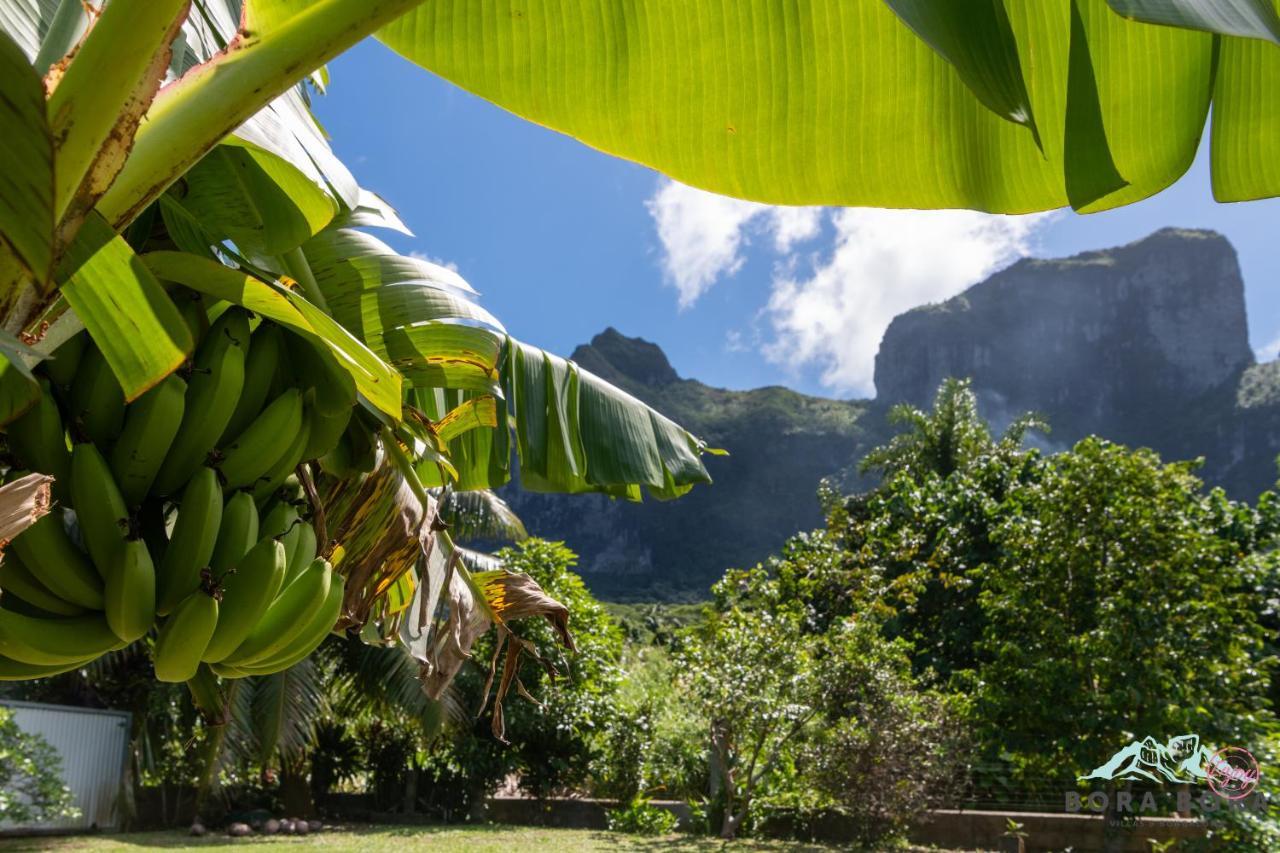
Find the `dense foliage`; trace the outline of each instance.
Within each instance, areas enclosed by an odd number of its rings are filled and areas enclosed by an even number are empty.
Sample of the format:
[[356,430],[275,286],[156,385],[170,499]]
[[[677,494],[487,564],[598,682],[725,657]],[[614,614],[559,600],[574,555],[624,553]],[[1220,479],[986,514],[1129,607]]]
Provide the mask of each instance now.
[[518,776],[520,787],[537,798],[567,791],[587,783],[592,763],[597,757],[600,737],[613,719],[623,635],[603,607],[586,590],[580,577],[571,570],[577,557],[562,544],[530,539],[496,553],[510,571],[529,573],[547,593],[570,608],[576,652],[566,658],[551,626],[542,620],[527,622],[514,630],[557,670],[554,675],[527,655],[523,656],[518,677],[528,697],[513,696],[503,705],[506,744],[490,735],[493,704],[487,693],[494,639],[487,637],[475,646],[474,663],[463,668],[455,683],[459,700],[467,711],[484,710],[436,752],[431,762],[457,767],[473,790],[488,791],[510,776]]
[[76,816],[72,794],[61,779],[61,758],[43,737],[23,731],[16,723],[11,709],[0,705],[0,822],[23,824]]

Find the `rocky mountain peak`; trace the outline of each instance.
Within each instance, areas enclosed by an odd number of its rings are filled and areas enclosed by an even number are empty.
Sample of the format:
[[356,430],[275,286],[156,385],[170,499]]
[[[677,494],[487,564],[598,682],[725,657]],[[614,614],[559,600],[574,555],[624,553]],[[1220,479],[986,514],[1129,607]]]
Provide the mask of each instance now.
[[659,387],[677,382],[680,378],[659,346],[642,338],[623,335],[613,327],[608,327],[601,333],[594,336],[589,344],[579,345],[571,356],[576,363],[608,381],[615,382],[622,379],[650,387]]
[[1129,245],[1058,259],[1023,259],[946,302],[914,309],[894,319],[885,334],[876,360],[875,379],[878,401],[925,405],[946,377],[973,377],[974,387],[996,407],[1003,402],[1045,413],[1069,438],[1107,425],[1109,437],[1125,441],[1150,440],[1150,425],[1165,415],[1176,415],[1191,400],[1234,381],[1254,362],[1248,339],[1243,283],[1234,249],[1222,235],[1209,231],[1165,228]]

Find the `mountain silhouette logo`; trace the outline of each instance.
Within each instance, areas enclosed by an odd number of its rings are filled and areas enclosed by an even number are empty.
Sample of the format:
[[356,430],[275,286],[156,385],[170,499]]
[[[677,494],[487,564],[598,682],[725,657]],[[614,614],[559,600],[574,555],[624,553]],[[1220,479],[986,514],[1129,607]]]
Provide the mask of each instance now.
[[1159,783],[1181,783],[1204,782],[1207,777],[1205,768],[1212,756],[1211,751],[1200,743],[1198,735],[1189,734],[1172,737],[1164,745],[1149,736],[1140,741],[1133,741],[1114,754],[1107,762],[1087,775],[1079,777],[1079,782],[1091,779],[1114,780],[1144,780]]

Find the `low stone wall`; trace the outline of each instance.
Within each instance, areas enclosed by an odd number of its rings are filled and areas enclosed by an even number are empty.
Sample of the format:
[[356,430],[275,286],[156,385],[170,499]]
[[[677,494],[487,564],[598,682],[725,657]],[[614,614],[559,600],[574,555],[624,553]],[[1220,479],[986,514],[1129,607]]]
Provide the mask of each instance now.
[[1056,813],[993,812],[938,810],[930,813],[929,819],[916,825],[909,836],[913,842],[965,849],[985,850],[998,849],[1009,819],[1023,824],[1027,851],[1058,851],[1069,847],[1076,853],[1120,853],[1146,853],[1151,849],[1147,839],[1162,841],[1203,837],[1205,825],[1196,819],[1142,817],[1133,828],[1113,828],[1114,846],[1107,847],[1107,821],[1103,816]]
[[[1189,839],[1204,836],[1204,825],[1196,819],[1143,817],[1132,829],[1113,829],[1111,846],[1107,846],[1108,835],[1105,817],[1081,814],[936,810],[911,829],[910,840],[918,844],[932,844],[949,848],[979,850],[1000,850],[1009,819],[1023,824],[1027,851],[1059,851],[1069,847],[1077,853],[1148,853],[1149,840]],[[618,806],[615,801],[591,799],[551,799],[542,801],[516,797],[495,797],[487,800],[486,819],[499,823],[597,829],[607,829],[607,811]],[[780,816],[772,818],[762,829],[762,834],[774,836],[801,836],[818,842],[847,843],[855,836],[852,821],[837,812],[807,817],[802,828]],[[683,829],[692,818],[687,803],[655,800],[652,804],[675,813]]]

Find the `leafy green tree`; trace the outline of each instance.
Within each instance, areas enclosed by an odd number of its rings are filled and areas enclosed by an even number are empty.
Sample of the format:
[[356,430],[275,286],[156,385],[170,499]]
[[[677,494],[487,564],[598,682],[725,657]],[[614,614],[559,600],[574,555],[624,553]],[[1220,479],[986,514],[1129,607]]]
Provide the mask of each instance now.
[[45,821],[77,815],[71,792],[61,780],[61,757],[42,736],[25,732],[17,725],[9,708],[0,705],[0,821],[21,824]]
[[721,837],[733,838],[750,822],[756,801],[787,810],[836,807],[855,817],[861,840],[880,841],[901,832],[907,822],[939,797],[958,776],[956,763],[967,754],[958,715],[943,696],[925,690],[912,671],[907,642],[884,638],[877,589],[840,586],[851,574],[835,540],[821,532],[793,538],[781,556],[749,571],[732,571],[713,589],[715,599],[705,624],[693,630],[678,654],[688,691],[709,721],[713,786],[717,786]]
[[1253,744],[1271,721],[1266,701],[1272,664],[1265,647],[1267,632],[1261,622],[1267,589],[1274,587],[1275,557],[1261,552],[1274,546],[1279,521],[1269,501],[1260,510],[1230,500],[1218,489],[1205,493],[1191,463],[1163,464],[1156,454],[1090,438],[1044,462],[1041,475],[1009,496],[994,537],[1001,557],[990,564],[978,602],[986,619],[979,648],[975,713],[989,747],[1011,754],[1025,775],[1066,776],[1089,771],[1134,737],[1194,732],[1206,743]]
[[839,503],[830,500],[828,524],[846,567],[837,582],[847,589],[861,588],[885,616],[888,635],[907,639],[917,672],[931,670],[944,680],[976,666],[975,648],[985,621],[977,602],[988,564],[1000,557],[991,532],[1000,507],[1011,491],[1036,476],[1039,454],[1021,447],[1028,429],[1047,430],[1047,425],[1032,414],[1023,414],[997,440],[978,413],[976,399],[968,381],[947,379],[938,390],[932,411],[926,412],[907,406],[895,407],[894,417],[910,429],[870,452],[863,465],[886,474],[878,487]]
[[821,678],[813,665],[813,639],[803,630],[803,606],[795,601],[772,610],[732,606],[709,614],[706,625],[693,634],[680,656],[688,691],[710,722],[712,784],[723,811],[719,836],[734,839],[749,815],[755,793],[818,713],[817,698],[821,691]]
[[821,705],[821,724],[812,727],[801,748],[796,767],[811,784],[850,818],[855,840],[868,845],[904,835],[912,819],[941,804],[950,803],[965,783],[971,743],[963,712],[964,699],[921,688],[912,672],[908,645],[902,641],[886,642],[875,619],[845,618],[823,636],[823,653],[815,664],[827,684]]
[[554,629],[548,622],[530,620],[515,630],[555,671],[555,676],[528,654],[522,656],[517,676],[525,698],[513,694],[502,706],[506,745],[492,736],[493,701],[486,695],[495,640],[486,636],[474,648],[474,664],[464,667],[455,682],[461,703],[468,709],[485,709],[471,724],[441,745],[432,760],[436,767],[449,766],[464,768],[473,788],[473,803],[510,774],[518,774],[522,788],[537,797],[546,797],[585,783],[594,762],[599,761],[600,736],[613,718],[620,671],[623,635],[614,621],[573,571],[577,556],[561,543],[531,538],[495,554],[510,571],[529,573],[548,595],[569,607],[576,651],[566,655]]

